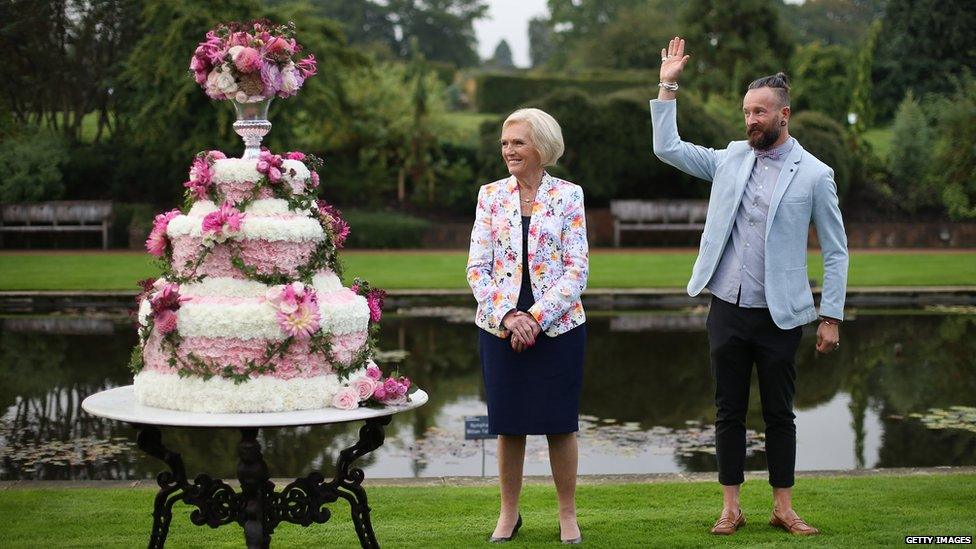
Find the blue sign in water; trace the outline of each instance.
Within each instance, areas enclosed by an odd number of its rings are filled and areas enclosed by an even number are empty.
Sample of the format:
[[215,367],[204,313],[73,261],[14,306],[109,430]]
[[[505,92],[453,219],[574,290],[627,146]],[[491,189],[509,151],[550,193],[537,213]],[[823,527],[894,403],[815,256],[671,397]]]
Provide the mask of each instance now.
[[465,416],[465,440],[476,440],[490,438],[497,438],[496,435],[489,434],[488,429],[488,416]]

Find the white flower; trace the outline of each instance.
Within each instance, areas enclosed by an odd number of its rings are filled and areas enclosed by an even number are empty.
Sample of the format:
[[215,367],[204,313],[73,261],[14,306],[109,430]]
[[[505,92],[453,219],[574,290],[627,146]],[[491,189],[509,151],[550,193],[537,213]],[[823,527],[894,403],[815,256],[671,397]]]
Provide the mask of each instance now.
[[140,303],[138,314],[138,321],[140,325],[144,327],[148,326],[148,318],[151,313],[151,305],[149,299],[143,299]]
[[237,91],[235,96],[235,100],[239,103],[247,103],[249,102],[249,98],[247,94],[243,91]]
[[299,76],[297,68],[293,64],[289,64],[281,73],[282,83],[281,90],[290,94],[295,93],[299,88]]
[[228,65],[224,64],[221,69],[216,78],[216,87],[223,93],[230,95],[238,91],[238,87]]
[[228,49],[228,53],[231,57],[234,62],[237,58],[240,54],[246,47],[238,45],[232,47]]

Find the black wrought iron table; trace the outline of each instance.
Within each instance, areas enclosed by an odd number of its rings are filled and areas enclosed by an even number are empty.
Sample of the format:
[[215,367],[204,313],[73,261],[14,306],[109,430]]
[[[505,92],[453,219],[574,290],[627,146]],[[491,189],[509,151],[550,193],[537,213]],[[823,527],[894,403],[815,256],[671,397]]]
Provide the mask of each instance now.
[[[366,492],[362,485],[365,475],[361,469],[354,467],[355,460],[379,448],[384,442],[384,426],[389,424],[394,414],[410,410],[425,404],[429,396],[422,390],[414,391],[408,404],[376,409],[368,408],[346,411],[331,408],[327,409],[269,413],[219,414],[184,412],[144,406],[135,401],[132,385],[108,390],[87,397],[81,405],[90,414],[130,423],[138,430],[138,447],[148,454],[163,461],[170,468],[157,476],[159,490],[155,498],[152,529],[148,547],[163,548],[167,537],[174,504],[179,501],[197,508],[189,514],[192,524],[214,528],[235,522],[243,527],[247,548],[267,548],[276,525],[286,522],[307,526],[328,521],[333,513],[326,506],[343,498],[349,503],[356,532],[363,547],[379,547],[372,526]],[[297,479],[277,492],[256,437],[261,428],[347,423],[362,420],[358,442],[340,451],[334,478],[328,480],[318,471]],[[180,454],[169,449],[163,444],[160,426],[240,429],[237,473],[241,491],[203,472],[189,481]]]

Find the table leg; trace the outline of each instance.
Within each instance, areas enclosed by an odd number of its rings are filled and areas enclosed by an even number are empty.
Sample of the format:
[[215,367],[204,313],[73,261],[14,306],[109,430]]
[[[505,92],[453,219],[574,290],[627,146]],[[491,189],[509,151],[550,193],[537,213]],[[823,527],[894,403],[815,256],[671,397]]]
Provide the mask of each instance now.
[[186,477],[184,465],[180,454],[169,450],[163,445],[160,431],[158,427],[150,425],[133,424],[135,428],[139,430],[137,441],[138,447],[148,454],[166,463],[170,470],[162,472],[157,475],[157,484],[161,487],[155,498],[152,530],[148,548],[155,549],[164,547],[172,517],[172,508],[174,503],[182,498],[183,493],[189,486]]
[[265,549],[269,547],[274,525],[266,518],[266,505],[270,496],[274,493],[274,486],[270,479],[268,468],[262,456],[260,443],[256,440],[258,428],[241,428],[242,439],[238,446],[239,460],[237,472],[241,487],[240,515],[238,521],[243,528],[248,549]]
[[392,416],[383,417],[366,420],[365,425],[361,428],[359,441],[353,446],[342,450],[338,459],[336,476],[332,483],[338,489],[337,494],[347,500],[350,504],[352,517],[362,548],[379,548],[371,523],[370,514],[366,493],[362,485],[365,476],[362,469],[352,467],[353,462],[364,455],[377,449],[383,444],[385,437],[383,427],[391,422]]

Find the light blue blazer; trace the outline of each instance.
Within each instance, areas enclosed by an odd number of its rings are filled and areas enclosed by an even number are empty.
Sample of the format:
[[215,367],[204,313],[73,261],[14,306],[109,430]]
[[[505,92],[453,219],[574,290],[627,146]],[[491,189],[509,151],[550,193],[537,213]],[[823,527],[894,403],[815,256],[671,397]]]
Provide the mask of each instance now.
[[[765,296],[773,321],[781,329],[790,329],[816,320],[818,316],[808,281],[807,262],[808,231],[811,220],[815,223],[822,252],[824,268],[820,315],[843,320],[848,264],[847,242],[832,169],[806,151],[797,142],[787,157],[772,196],[768,212],[765,240]],[[687,289],[689,295],[696,296],[705,288],[716,270],[731,233],[736,213],[756,159],[747,141],[733,141],[722,151],[683,142],[678,135],[676,120],[676,101],[651,100],[650,104],[653,128],[653,150],[659,159],[691,175],[712,182],[707,214],[699,251]]]

